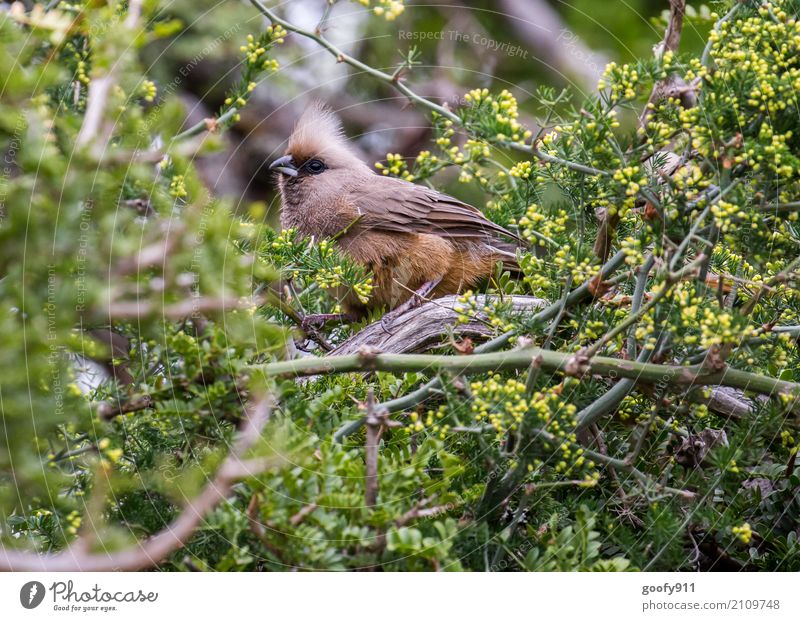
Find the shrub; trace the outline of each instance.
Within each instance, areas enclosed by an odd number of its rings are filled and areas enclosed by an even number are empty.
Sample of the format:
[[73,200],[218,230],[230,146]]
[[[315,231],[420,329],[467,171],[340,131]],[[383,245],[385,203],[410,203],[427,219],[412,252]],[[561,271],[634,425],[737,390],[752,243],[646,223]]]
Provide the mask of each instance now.
[[[0,132],[6,161],[0,192],[0,404],[5,429],[0,447],[0,566],[38,567],[37,553],[55,568],[145,568],[154,560],[167,569],[278,570],[289,567],[328,569],[568,570],[799,569],[797,473],[798,266],[800,29],[796,1],[732,2],[725,16],[707,13],[708,45],[698,56],[676,51],[684,3],[675,2],[658,57],[606,68],[597,93],[586,98],[541,87],[534,98],[543,126],[537,133],[523,125],[513,93],[474,89],[456,110],[416,96],[398,75],[416,71],[413,51],[395,76],[374,70],[371,77],[399,88],[431,114],[432,145],[411,160],[390,152],[378,170],[421,183],[448,168],[482,197],[486,215],[531,241],[534,249],[520,251],[521,279],[500,273],[480,292],[464,292],[458,309],[467,318],[483,312],[494,337],[477,348],[445,338],[432,356],[360,354],[322,365],[316,358],[287,359],[286,352],[303,312],[335,312],[336,300],[319,292],[344,287],[369,297],[371,276],[339,254],[333,241],[305,240],[267,225],[257,204],[242,216],[200,183],[195,160],[218,146],[220,133],[237,121],[257,82],[277,71],[278,48],[289,32],[325,43],[254,2],[271,24],[263,31],[241,32],[240,76],[214,117],[187,128],[176,92],[160,89],[140,63],[140,47],[175,35],[179,25],[154,2],[14,7],[0,24],[0,65],[10,68],[0,103]],[[87,358],[105,361],[116,379],[87,386],[77,368]],[[514,312],[508,296],[543,297],[549,305],[535,314]],[[361,330],[360,324],[308,335],[336,345]],[[398,17],[402,2],[375,2],[376,19]],[[276,294],[278,279],[292,282],[289,299]],[[171,526],[180,535],[167,544],[158,535]],[[147,542],[147,555],[127,554],[136,542]],[[477,293],[490,294],[485,308],[478,308]],[[328,46],[345,64],[356,61]]]

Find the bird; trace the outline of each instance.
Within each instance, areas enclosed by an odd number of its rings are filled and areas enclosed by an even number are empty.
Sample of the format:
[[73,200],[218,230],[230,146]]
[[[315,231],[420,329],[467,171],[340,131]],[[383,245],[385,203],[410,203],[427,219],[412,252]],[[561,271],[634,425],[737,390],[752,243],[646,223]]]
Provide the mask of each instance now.
[[474,287],[493,273],[499,261],[508,270],[518,271],[516,249],[527,244],[522,238],[490,220],[478,209],[458,199],[425,186],[378,173],[361,159],[346,137],[338,116],[324,103],[315,101],[301,114],[289,138],[285,153],[270,164],[269,169],[277,173],[277,184],[281,201],[281,225],[283,229],[295,229],[301,237],[316,239],[333,238],[340,251],[371,272],[373,281],[372,295],[366,304],[350,291],[341,296],[342,313],[310,316],[303,320],[318,325],[333,318],[353,321],[366,317],[373,310],[387,310],[384,321],[405,312],[425,299],[460,293]]

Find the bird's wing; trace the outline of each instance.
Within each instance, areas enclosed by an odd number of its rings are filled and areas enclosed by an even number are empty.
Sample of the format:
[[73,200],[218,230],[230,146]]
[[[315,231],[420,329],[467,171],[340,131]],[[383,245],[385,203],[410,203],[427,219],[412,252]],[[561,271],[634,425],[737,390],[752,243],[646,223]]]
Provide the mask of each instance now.
[[520,237],[487,219],[478,209],[455,198],[428,188],[395,178],[381,177],[376,175],[373,182],[351,189],[349,197],[361,217],[363,227],[396,232],[432,234],[454,239],[489,241],[499,237],[513,240],[518,244],[527,245]]

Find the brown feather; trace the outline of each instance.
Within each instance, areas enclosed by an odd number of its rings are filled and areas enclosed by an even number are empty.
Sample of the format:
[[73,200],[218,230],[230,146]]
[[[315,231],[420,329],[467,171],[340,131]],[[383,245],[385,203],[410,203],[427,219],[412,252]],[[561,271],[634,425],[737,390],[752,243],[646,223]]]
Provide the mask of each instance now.
[[497,235],[523,243],[519,237],[487,219],[478,209],[446,194],[399,179],[374,175],[372,182],[350,190],[350,199],[361,209],[365,223],[386,230],[402,232],[410,231],[440,235],[446,237],[467,238],[477,240],[489,240]]
[[[345,229],[346,233],[337,237],[337,243],[352,259],[370,269],[374,275],[373,298],[366,307],[351,295],[345,301],[345,310],[361,316],[370,308],[395,307],[407,300],[422,284],[442,278],[433,295],[447,295],[473,287],[482,279],[491,275],[498,260],[516,272],[515,249],[523,242],[519,237],[489,220],[478,209],[446,194],[401,180],[377,174],[359,159],[346,140],[337,117],[321,104],[313,104],[298,120],[286,152],[300,169],[298,176],[278,177],[283,206],[281,221],[283,228],[294,228],[307,237],[333,237]],[[320,175],[303,172],[302,165],[311,158],[321,160],[327,168]]]

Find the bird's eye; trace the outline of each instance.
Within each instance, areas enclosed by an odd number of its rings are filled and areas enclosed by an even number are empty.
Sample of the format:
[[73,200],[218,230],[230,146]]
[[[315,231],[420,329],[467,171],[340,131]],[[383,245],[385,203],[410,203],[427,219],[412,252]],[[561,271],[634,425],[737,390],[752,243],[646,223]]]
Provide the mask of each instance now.
[[307,171],[312,174],[318,174],[324,171],[326,168],[325,164],[321,161],[317,159],[313,159],[308,161],[305,165]]

